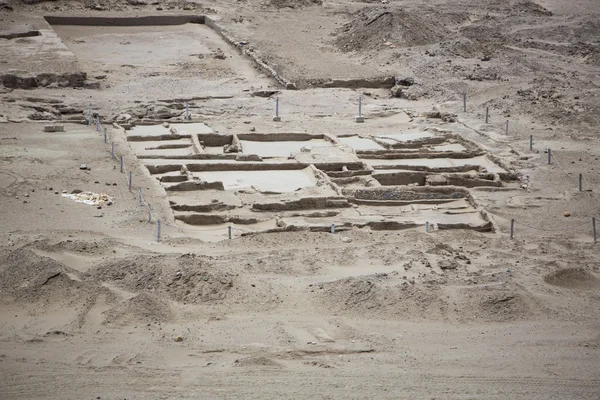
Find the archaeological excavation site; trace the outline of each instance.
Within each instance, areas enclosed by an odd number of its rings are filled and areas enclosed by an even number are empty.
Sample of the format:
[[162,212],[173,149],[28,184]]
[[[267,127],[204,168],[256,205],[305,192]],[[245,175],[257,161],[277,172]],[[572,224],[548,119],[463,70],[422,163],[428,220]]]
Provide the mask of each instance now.
[[0,399],[309,399],[469,399],[597,399],[600,392],[600,259],[595,218],[600,215],[600,85],[600,6],[593,0],[568,5],[556,0],[381,1],[345,0],[146,1],[0,0],[0,303]]

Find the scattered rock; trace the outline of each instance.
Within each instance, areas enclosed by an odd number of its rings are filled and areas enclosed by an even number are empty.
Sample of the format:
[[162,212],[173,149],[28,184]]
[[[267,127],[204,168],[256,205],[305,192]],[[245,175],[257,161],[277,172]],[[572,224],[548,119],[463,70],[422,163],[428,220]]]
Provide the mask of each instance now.
[[348,237],[342,237],[341,240],[343,243],[351,243],[352,241],[352,239]]
[[443,270],[452,270],[457,269],[459,265],[456,260],[452,259],[444,259],[439,262],[438,266]]
[[87,165],[88,164],[81,164],[79,167],[80,170],[87,170],[89,169]]
[[183,341],[183,337],[179,336],[176,336],[174,340],[176,342],[181,342]]

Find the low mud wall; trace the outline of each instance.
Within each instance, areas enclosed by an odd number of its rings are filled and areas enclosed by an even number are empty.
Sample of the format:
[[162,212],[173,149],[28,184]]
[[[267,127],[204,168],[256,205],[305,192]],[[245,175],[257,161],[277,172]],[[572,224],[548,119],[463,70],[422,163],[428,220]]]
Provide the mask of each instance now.
[[41,73],[33,76],[12,74],[12,73],[0,75],[0,82],[6,87],[12,89],[28,89],[40,87],[46,87],[55,84],[59,87],[83,87],[87,86],[87,74],[84,72],[76,72],[74,73],[65,73],[61,74],[45,73]]
[[450,159],[462,159],[478,157],[487,154],[483,151],[459,152],[446,152],[424,151],[414,152],[416,151],[406,152],[399,152],[381,150],[377,151],[356,151],[357,154],[367,159],[415,159],[420,158],[433,159],[437,158]]
[[[382,186],[384,187],[366,188],[353,190],[352,196],[356,199],[375,200],[396,200],[409,201],[426,199],[430,200],[445,199],[458,199],[471,197],[468,190],[462,187],[447,186],[443,187],[432,187],[426,186],[422,187]],[[344,190],[345,195],[346,194],[351,191]]]
[[324,139],[324,134],[296,133],[238,133],[237,135],[240,140],[252,141],[261,142],[274,142],[297,141],[308,141],[314,139]]
[[395,86],[396,82],[395,76],[383,76],[381,77],[346,79],[315,79],[297,82],[298,85],[302,87],[327,88],[344,88],[355,89],[359,88],[378,89],[389,89]]
[[51,25],[68,25],[91,26],[147,26],[170,25],[180,25],[190,23],[205,24],[207,17],[200,15],[162,15],[158,16],[126,17],[88,17],[66,16],[46,16],[45,19]]
[[422,186],[426,185],[426,180],[429,173],[425,172],[395,172],[391,173],[375,173],[371,176],[375,179],[382,185],[387,186],[392,186],[403,185],[416,184]]
[[350,207],[351,205],[346,198],[338,197],[307,197],[296,200],[283,202],[255,203],[251,206],[253,210],[264,211],[285,211],[298,210],[313,209],[336,208],[343,208]]
[[310,164],[296,163],[276,163],[254,162],[239,162],[235,163],[216,163],[194,164],[187,164],[183,163],[179,164],[149,165],[145,165],[151,174],[161,174],[180,170],[184,164],[189,172],[215,171],[257,171],[280,170],[297,170],[307,168]]

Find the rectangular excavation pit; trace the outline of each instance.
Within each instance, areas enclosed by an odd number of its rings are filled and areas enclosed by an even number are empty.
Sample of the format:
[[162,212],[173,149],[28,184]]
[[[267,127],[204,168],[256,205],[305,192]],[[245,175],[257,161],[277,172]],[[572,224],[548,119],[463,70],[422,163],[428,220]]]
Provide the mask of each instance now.
[[[75,17],[47,16],[46,20],[68,49],[81,69],[93,76],[97,74],[106,76],[100,84],[109,87],[117,84],[126,96],[142,98],[165,98],[177,96],[182,99],[195,97],[200,92],[220,91],[224,95],[233,95],[249,85],[268,87],[275,82],[272,74],[264,75],[255,67],[259,64],[251,57],[245,58],[235,43],[229,40],[212,20],[202,15],[158,15],[139,17]],[[177,109],[164,110],[164,106],[157,105],[157,112],[148,114],[148,118],[159,120],[177,117]],[[134,71],[137,79],[122,79]]]
[[212,129],[203,123],[172,123],[165,126],[164,124],[146,125],[137,125],[130,130],[126,131],[127,139],[130,142],[145,141],[165,141],[176,140],[182,138],[191,138],[191,135],[213,133]]
[[506,173],[504,169],[496,164],[485,155],[467,158],[415,158],[393,159],[363,159],[366,165],[370,166],[375,169],[411,169],[435,172],[465,172],[465,170],[472,170],[479,171],[484,168],[489,173]]
[[236,190],[253,187],[257,188],[260,192],[272,192],[277,193],[292,192],[305,187],[313,187],[317,185],[318,179],[314,174],[312,168],[306,168],[299,170],[284,170],[256,171],[212,171],[200,172],[193,174],[203,181],[210,182],[223,182],[224,190]]

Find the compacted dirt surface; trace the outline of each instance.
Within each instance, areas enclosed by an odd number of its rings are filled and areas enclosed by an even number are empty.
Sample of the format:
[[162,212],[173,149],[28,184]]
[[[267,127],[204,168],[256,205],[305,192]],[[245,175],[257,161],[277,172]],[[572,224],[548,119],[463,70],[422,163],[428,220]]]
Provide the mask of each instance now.
[[[321,1],[317,0],[174,1],[72,1],[0,0],[0,399],[309,399],[598,399],[600,395],[600,246],[594,242],[593,217],[600,217],[600,6],[596,0]],[[189,227],[175,220],[174,197],[144,166],[154,160],[141,158],[128,138],[130,125],[184,122],[186,103],[192,122],[203,122],[212,134],[313,134],[373,136],[419,130],[457,134],[506,171],[492,186],[466,185],[470,210],[487,222],[485,230],[467,223],[448,229],[423,224],[382,226],[343,224],[333,233],[301,224],[290,230],[235,223],[230,238],[225,224]],[[403,214],[388,203],[359,201],[347,191],[374,184],[362,174],[339,169],[339,175],[331,174],[361,216]],[[205,214],[219,213],[238,197],[250,199],[277,194],[221,190]],[[306,220],[344,215],[310,207],[298,213]],[[73,201],[89,192],[106,196],[92,205]],[[463,211],[440,208],[440,218],[454,217]],[[365,123],[355,123],[359,96]],[[424,201],[400,205],[418,213]],[[276,96],[282,121],[274,122]],[[178,16],[178,22],[166,24],[164,16]],[[186,144],[162,148],[180,151]]]

